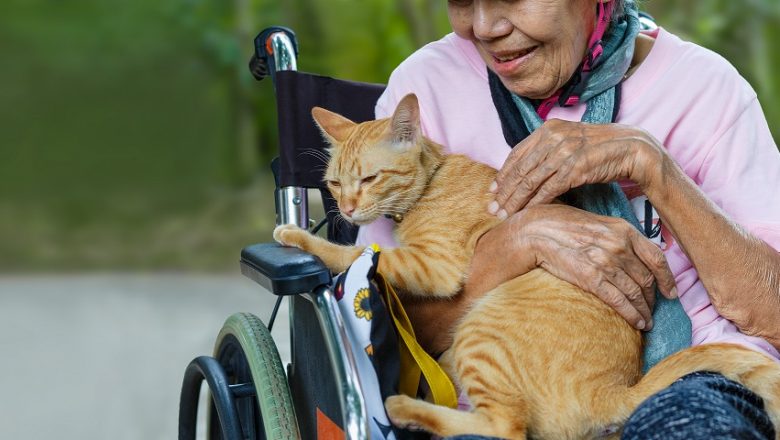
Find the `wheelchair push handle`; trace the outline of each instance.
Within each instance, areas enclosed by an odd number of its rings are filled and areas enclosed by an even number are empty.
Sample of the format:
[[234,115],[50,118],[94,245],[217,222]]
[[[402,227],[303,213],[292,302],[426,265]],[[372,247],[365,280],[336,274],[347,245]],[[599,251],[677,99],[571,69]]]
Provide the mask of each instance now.
[[[276,86],[276,72],[286,70],[297,70],[298,43],[294,32],[290,28],[279,26],[272,26],[261,31],[254,39],[254,52],[249,63],[250,71],[258,82],[269,75]],[[272,164],[276,186],[275,192],[276,224],[295,224],[304,229],[309,229],[307,190],[301,187],[280,187],[279,178],[279,163],[277,159]]]
[[250,71],[256,80],[260,81],[269,75],[275,83],[275,72],[282,70],[297,70],[298,43],[295,34],[291,29],[280,26],[272,26],[261,31],[254,39],[254,53],[251,58],[249,64]]

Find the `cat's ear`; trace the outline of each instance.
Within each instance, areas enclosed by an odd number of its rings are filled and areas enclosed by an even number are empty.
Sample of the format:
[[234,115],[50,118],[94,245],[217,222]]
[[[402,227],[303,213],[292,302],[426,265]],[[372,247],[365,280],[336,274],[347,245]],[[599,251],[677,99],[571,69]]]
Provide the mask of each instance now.
[[412,93],[405,96],[399,103],[392,117],[390,128],[391,139],[393,143],[398,144],[417,143],[421,134],[420,123],[420,111],[418,101],[416,95]]
[[348,136],[350,129],[354,127],[356,123],[340,115],[325,109],[318,107],[313,107],[311,112],[313,119],[322,132],[334,147],[346,140]]

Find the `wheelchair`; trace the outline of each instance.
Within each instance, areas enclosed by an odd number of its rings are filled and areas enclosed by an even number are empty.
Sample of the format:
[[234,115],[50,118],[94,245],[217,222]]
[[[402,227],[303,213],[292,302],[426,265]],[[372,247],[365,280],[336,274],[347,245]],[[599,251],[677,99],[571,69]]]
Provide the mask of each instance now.
[[[343,320],[330,287],[332,275],[319,259],[295,248],[285,248],[273,242],[249,245],[241,251],[240,264],[242,274],[279,296],[267,326],[253,314],[241,313],[229,317],[218,335],[213,355],[196,357],[186,368],[180,395],[179,440],[195,439],[200,388],[204,380],[210,392],[207,439],[297,439],[332,438],[369,439],[369,420],[354,357],[350,350]],[[326,146],[310,115],[312,106],[320,106],[359,122],[374,119],[374,104],[385,88],[381,85],[344,81],[297,71],[297,43],[293,30],[271,26],[254,39],[255,53],[248,64],[257,81],[270,76],[276,92],[280,143],[279,156],[271,164],[276,184],[275,195],[276,223],[310,228],[308,189],[320,190],[326,217],[312,229],[313,234],[326,224],[328,240],[344,244],[354,243],[358,228],[336,220],[337,206],[322,180],[324,164],[320,153]],[[291,363],[284,369],[270,332],[281,301],[287,297],[290,301]]]

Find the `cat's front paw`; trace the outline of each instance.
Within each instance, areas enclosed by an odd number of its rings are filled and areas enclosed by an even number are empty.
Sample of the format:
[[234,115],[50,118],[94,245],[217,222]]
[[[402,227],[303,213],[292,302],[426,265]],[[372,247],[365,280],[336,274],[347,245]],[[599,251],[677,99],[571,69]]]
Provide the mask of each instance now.
[[415,416],[417,413],[416,409],[417,405],[417,400],[405,395],[395,395],[388,397],[385,401],[385,407],[388,417],[393,425],[403,429],[417,430],[422,429]]
[[304,244],[307,238],[310,234],[305,230],[296,225],[288,224],[280,225],[275,228],[273,232],[273,236],[274,240],[283,245],[288,246],[292,246],[304,249]]

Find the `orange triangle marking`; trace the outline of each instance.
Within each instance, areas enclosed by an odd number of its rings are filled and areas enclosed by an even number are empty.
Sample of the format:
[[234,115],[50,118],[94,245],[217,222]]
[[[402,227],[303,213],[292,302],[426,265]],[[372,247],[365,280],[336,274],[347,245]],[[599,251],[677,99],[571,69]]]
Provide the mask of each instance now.
[[316,409],[317,422],[317,440],[341,440],[345,439],[344,431],[318,408]]

